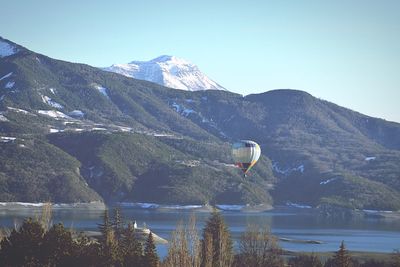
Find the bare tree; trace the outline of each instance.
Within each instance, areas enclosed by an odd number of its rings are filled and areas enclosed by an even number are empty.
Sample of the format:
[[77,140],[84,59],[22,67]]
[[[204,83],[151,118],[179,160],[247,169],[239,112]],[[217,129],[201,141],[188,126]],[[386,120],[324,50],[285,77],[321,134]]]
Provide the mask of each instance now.
[[213,256],[214,252],[213,247],[213,237],[211,233],[209,232],[207,232],[203,234],[202,246],[201,259],[201,267],[212,267],[213,265]]
[[176,230],[172,234],[171,238],[169,242],[168,254],[162,266],[169,267],[199,267],[200,263],[199,251],[200,243],[195,223],[196,223],[195,217],[191,216],[188,228],[184,226],[183,222],[178,223]]
[[50,228],[52,223],[52,206],[51,202],[47,202],[43,204],[40,218],[40,222],[42,226],[46,233]]
[[189,221],[188,236],[189,240],[190,252],[192,260],[192,267],[200,267],[201,260],[200,257],[200,253],[201,245],[199,235],[196,226],[196,218],[194,214],[192,214]]
[[191,261],[188,249],[188,243],[185,232],[185,229],[183,225],[183,222],[179,222],[175,231],[173,231],[171,238],[169,242],[168,254],[164,266],[173,267],[183,267],[190,266]]
[[236,257],[235,262],[235,266],[250,266],[257,267],[266,266],[277,267],[284,266],[284,262],[281,256],[281,250],[278,245],[276,237],[271,234],[269,228],[253,225],[248,225],[246,232],[242,234],[239,245],[239,253]]

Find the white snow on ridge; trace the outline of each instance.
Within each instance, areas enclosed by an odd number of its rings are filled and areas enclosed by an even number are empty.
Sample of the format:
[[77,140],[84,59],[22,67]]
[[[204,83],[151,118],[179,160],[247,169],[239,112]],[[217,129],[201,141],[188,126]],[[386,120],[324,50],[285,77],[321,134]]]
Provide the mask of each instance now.
[[4,115],[0,114],[0,121],[4,122],[9,121]]
[[13,81],[9,81],[11,82],[7,82],[7,84],[5,86],[6,89],[10,89],[13,88],[14,84],[15,86],[15,82]]
[[38,110],[37,112],[42,115],[43,115],[58,119],[59,118],[70,119],[72,118],[63,113],[59,111],[51,110]]
[[182,111],[182,115],[186,116],[186,118],[189,114],[193,113],[197,113],[193,110],[191,109],[185,109]]
[[286,175],[290,175],[293,172],[300,171],[298,172],[304,173],[305,168],[303,164],[300,165],[296,167],[290,168],[288,168],[282,169],[277,162],[273,162],[272,166],[274,171],[278,173]]
[[43,96],[42,94],[41,98],[42,96],[42,101],[47,104],[55,108],[59,109],[63,109],[64,107],[60,104],[54,101],[49,97],[47,96]]
[[36,116],[36,115],[29,112],[25,110],[17,108],[9,107],[6,108],[8,109],[15,112],[22,113],[28,115]]
[[121,126],[117,126],[118,129],[122,132],[131,132],[133,129],[130,127]]
[[325,185],[332,182],[333,181],[337,180],[337,178],[333,178],[323,181],[320,182],[320,185]]
[[174,137],[174,135],[172,134],[158,133],[152,133],[154,134],[149,134],[155,137]]
[[175,109],[176,112],[181,114],[182,115],[186,117],[193,113],[193,114],[198,112],[191,109],[185,108],[185,107],[178,104],[174,102],[171,106]]
[[6,143],[11,142],[16,140],[16,139],[15,137],[1,136],[0,137],[0,142]]
[[173,107],[175,108],[176,112],[178,112],[178,114],[181,110],[181,106],[179,104],[173,103],[172,106]]
[[107,94],[108,89],[100,85],[95,84],[93,85],[95,89],[96,89],[102,94],[106,97],[109,98],[108,92]]
[[14,73],[12,72],[9,73],[0,78],[0,81],[9,77]]
[[18,49],[13,45],[12,45],[9,43],[0,39],[0,58],[2,57],[6,57],[14,54],[18,52]]
[[149,61],[133,61],[127,64],[115,64],[109,67],[102,69],[104,70],[121,74],[128,77],[154,82],[167,87],[192,91],[213,89],[216,90],[227,90],[215,82],[202,73],[197,66],[183,59],[172,56],[168,56],[164,55]]
[[365,161],[369,161],[374,160],[377,158],[375,157],[367,157],[366,156]]

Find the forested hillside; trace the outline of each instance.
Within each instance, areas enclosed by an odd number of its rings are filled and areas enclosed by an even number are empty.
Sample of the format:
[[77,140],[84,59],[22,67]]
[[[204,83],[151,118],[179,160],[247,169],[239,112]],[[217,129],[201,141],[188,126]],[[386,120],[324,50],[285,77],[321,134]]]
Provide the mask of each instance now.
[[[193,92],[178,90],[108,72],[86,65],[60,61],[35,53],[4,39],[0,39],[11,46],[13,53],[0,59],[0,201],[35,201],[82,202],[97,200],[109,202],[118,201],[141,201],[167,203],[180,203],[285,204],[291,202],[317,206],[323,202],[364,209],[400,209],[400,124],[366,116],[312,96],[306,92],[295,90],[277,90],[255,95],[243,96],[226,91],[207,90]],[[263,156],[245,180],[240,171],[231,164],[230,143],[240,139],[250,139],[260,144]]]

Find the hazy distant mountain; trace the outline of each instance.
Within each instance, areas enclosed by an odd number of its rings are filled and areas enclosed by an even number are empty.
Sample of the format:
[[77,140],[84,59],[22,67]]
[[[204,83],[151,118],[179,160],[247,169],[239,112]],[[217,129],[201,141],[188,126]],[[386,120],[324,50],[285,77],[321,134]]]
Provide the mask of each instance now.
[[[362,209],[396,210],[400,208],[400,124],[370,117],[316,98],[305,92],[296,90],[276,90],[244,97],[227,91],[205,90],[193,92],[171,89],[149,82],[130,78],[86,65],[56,60],[30,51],[4,39],[0,39],[6,52],[0,59],[0,201],[47,201],[70,202],[99,200],[199,204],[205,203],[240,204],[283,204],[292,203],[315,206],[326,204]],[[261,144],[262,156],[247,178],[243,179],[239,170],[232,165],[230,144],[239,139],[251,139]]]
[[197,66],[183,59],[172,56],[164,55],[148,61],[133,61],[127,64],[115,64],[109,67],[102,69],[134,78],[154,82],[167,87],[191,91],[206,90],[210,89],[219,90],[227,90],[206,76],[205,74],[201,72]]

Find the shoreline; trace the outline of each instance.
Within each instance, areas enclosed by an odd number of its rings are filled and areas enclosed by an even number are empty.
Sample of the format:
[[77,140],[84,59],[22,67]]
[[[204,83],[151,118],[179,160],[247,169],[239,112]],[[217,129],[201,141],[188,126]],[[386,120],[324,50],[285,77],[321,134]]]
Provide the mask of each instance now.
[[52,209],[73,209],[71,208],[78,209],[89,209],[100,210],[104,210],[108,207],[103,202],[95,201],[94,202],[90,202],[84,203],[86,202],[78,203],[60,203],[40,202],[36,203],[26,202],[0,202],[0,211],[15,210],[28,210],[43,209],[46,205],[50,204]]
[[[91,202],[69,203],[29,202],[0,202],[0,211],[37,210],[43,209],[43,207],[50,203],[53,210],[73,209],[92,210],[104,210],[116,207],[137,209],[150,210],[161,212],[183,211],[202,212],[211,212],[215,209],[222,212],[258,213],[287,209],[292,211],[295,210],[305,212],[316,213],[320,212],[319,208],[298,206],[291,203],[287,205],[279,205],[273,206],[269,204],[258,204],[254,205],[244,204],[215,204],[214,206],[207,204],[203,205],[197,204],[184,205],[172,204],[164,204],[140,202],[124,202],[106,203],[98,201]],[[350,213],[354,215],[366,217],[373,219],[396,220],[400,220],[400,211],[368,210],[359,210],[345,209]]]

